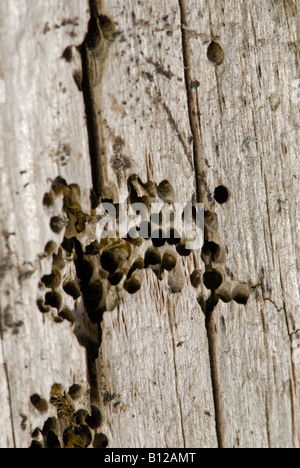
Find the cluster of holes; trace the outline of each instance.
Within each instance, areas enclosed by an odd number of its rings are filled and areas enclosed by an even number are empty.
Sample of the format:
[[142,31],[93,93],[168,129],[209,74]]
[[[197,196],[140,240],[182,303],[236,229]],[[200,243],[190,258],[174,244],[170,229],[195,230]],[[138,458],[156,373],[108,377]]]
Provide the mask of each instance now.
[[[213,311],[221,299],[225,304],[235,300],[236,303],[246,305],[250,296],[250,288],[246,283],[234,282],[232,277],[228,278],[226,263],[226,257],[225,250],[221,243],[219,234],[217,214],[211,211],[206,211],[204,222],[204,244],[202,250],[201,257],[205,265],[205,272],[203,275],[203,283],[206,288],[212,292],[207,300],[202,293],[198,297],[198,301],[206,317],[208,323],[210,319]],[[215,191],[215,199],[221,204],[225,203],[229,198],[229,191],[223,186],[218,186]],[[197,285],[199,281],[199,276],[194,273],[191,281]]]
[[[41,278],[41,285],[45,291],[44,297],[40,297],[37,302],[39,308],[42,313],[49,313],[53,308],[57,310],[56,322],[65,318],[74,323],[75,319],[73,311],[63,307],[63,292],[72,297],[74,301],[83,298],[85,308],[92,323],[100,323],[107,306],[106,296],[110,286],[122,286],[130,294],[134,294],[141,288],[143,279],[143,270],[149,268],[153,270],[159,279],[163,278],[165,272],[171,272],[176,269],[178,262],[178,254],[184,257],[190,255],[191,251],[186,248],[185,242],[172,227],[166,232],[162,231],[160,212],[155,216],[156,220],[149,219],[147,232],[146,236],[136,239],[129,234],[126,239],[103,239],[99,244],[96,240],[84,248],[78,238],[84,231],[87,223],[91,215],[83,212],[79,202],[80,192],[77,185],[67,185],[65,180],[58,178],[53,183],[50,191],[45,194],[43,202],[46,209],[52,210],[56,205],[57,199],[63,200],[63,214],[52,216],[50,220],[50,226],[55,234],[60,233],[64,228],[72,237],[65,237],[59,249],[54,241],[50,241],[45,248],[45,255],[52,256],[52,269],[51,273]],[[143,183],[135,176],[131,176],[128,181],[129,196],[128,204],[143,203],[147,206],[156,198],[167,204],[172,204],[174,200],[174,189],[168,181],[164,180],[158,185],[152,182]],[[65,279],[64,269],[70,261],[74,264],[76,273],[73,279]],[[153,220],[158,228],[153,233],[150,241],[150,224]],[[148,242],[141,256],[141,243]],[[170,288],[177,291],[182,289],[179,286]]]
[[81,408],[76,410],[76,401],[80,399],[82,395],[81,385],[75,384],[70,387],[67,393],[61,384],[53,384],[50,394],[50,402],[36,393],[30,397],[30,402],[38,412],[44,415],[49,411],[49,404],[56,409],[56,417],[48,417],[42,428],[36,427],[32,433],[32,440],[30,448],[88,448],[92,446],[95,448],[106,448],[108,445],[108,438],[98,430],[103,422],[102,414],[97,406],[92,405],[90,413],[85,409]]
[[[169,227],[167,232],[163,232],[161,213],[153,214],[136,229],[142,232],[137,238],[129,232],[126,238],[95,240],[84,248],[79,240],[80,234],[84,232],[91,215],[84,213],[79,203],[80,191],[77,185],[68,185],[59,177],[52,185],[51,191],[44,196],[45,207],[53,206],[57,197],[63,196],[63,215],[51,217],[50,226],[55,233],[62,225],[71,236],[65,238],[57,253],[52,241],[46,245],[45,252],[53,257],[53,265],[51,274],[42,277],[41,282],[47,290],[44,298],[38,300],[38,305],[42,313],[50,312],[51,308],[57,309],[58,313],[56,320],[69,319],[73,324],[75,317],[71,310],[62,307],[62,293],[65,293],[75,301],[82,297],[85,309],[91,322],[97,324],[101,323],[104,312],[114,309],[119,299],[119,293],[122,288],[130,294],[135,294],[141,289],[145,269],[151,269],[161,281],[165,275],[169,274],[169,287],[171,292],[180,293],[184,286],[180,269],[179,257],[191,257],[192,251],[186,247],[186,239],[181,239],[175,228]],[[199,268],[195,268],[190,278],[191,284],[197,289],[204,285],[211,293],[209,300],[200,295],[198,300],[204,312],[209,316],[220,299],[227,303],[233,300],[240,304],[246,304],[249,297],[249,288],[243,284],[233,285],[226,280],[225,251],[220,241],[217,215],[209,210],[204,212],[204,244],[200,255],[206,267],[203,274]],[[151,181],[144,183],[135,175],[128,178],[128,204],[141,203],[148,207],[157,200],[171,206],[175,201],[174,189],[166,179],[158,185]],[[221,205],[227,202],[230,197],[229,191],[225,186],[221,185],[215,188],[214,199]],[[62,272],[68,259],[72,261],[75,267],[74,279],[63,280]],[[103,206],[112,199],[102,200]],[[158,227],[152,230],[153,222]],[[115,207],[118,213],[117,203]],[[113,287],[115,292],[111,293]]]
[[[37,303],[39,310],[43,313],[49,313],[51,310],[56,309],[55,321],[60,322],[66,319],[72,323],[76,322],[73,308],[64,306],[64,293],[75,301],[81,297],[81,292],[78,279],[75,277],[70,279],[70,269],[66,271],[67,266],[74,263],[74,247],[72,239],[64,238],[63,243],[59,246],[53,241],[48,242],[45,247],[45,256],[52,256],[52,268],[51,273],[42,277],[40,283],[41,297],[38,298]],[[80,189],[76,184],[68,185],[64,179],[58,177],[53,183],[49,192],[44,195],[43,202],[45,208],[51,213],[56,210],[56,205],[63,203],[63,214],[50,216],[50,228],[56,234],[60,234],[71,226],[74,234],[78,235],[84,231],[88,220],[88,215],[82,211],[79,201],[80,197]]]

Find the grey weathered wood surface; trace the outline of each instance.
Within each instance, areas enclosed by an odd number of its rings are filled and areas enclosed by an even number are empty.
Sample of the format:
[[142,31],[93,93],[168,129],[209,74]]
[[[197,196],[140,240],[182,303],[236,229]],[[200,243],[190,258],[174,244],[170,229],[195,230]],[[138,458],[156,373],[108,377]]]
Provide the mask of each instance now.
[[[1,259],[1,334],[5,365],[1,365],[1,414],[0,447],[29,447],[31,430],[42,425],[45,418],[30,404],[30,395],[37,394],[48,400],[51,387],[56,381],[68,388],[75,381],[87,389],[85,349],[81,347],[67,322],[58,324],[54,322],[54,311],[47,315],[42,315],[37,308],[38,284],[42,276],[51,272],[51,260],[43,254],[45,246],[51,239],[59,246],[64,235],[54,235],[50,228],[50,219],[53,214],[43,206],[43,197],[50,187],[53,180],[59,175],[82,186],[82,203],[88,205],[91,180],[84,106],[72,76],[72,66],[61,57],[67,45],[80,43],[84,38],[89,15],[86,1],[73,1],[64,6],[59,2],[53,2],[46,6],[43,1],[5,1],[0,4],[0,56],[1,78],[6,82],[6,104],[0,104],[1,149],[0,153]],[[63,25],[66,19],[73,20],[72,24]]]
[[[98,10],[113,22],[115,30],[104,61],[96,64],[98,78],[92,90],[101,146],[100,169],[102,182],[116,196],[127,197],[127,178],[132,174],[159,184],[165,178],[173,185],[178,202],[190,202],[196,194],[219,218],[219,233],[226,250],[226,270],[233,285],[243,281],[252,291],[247,305],[218,302],[208,327],[189,277],[196,265],[205,268],[199,254],[180,260],[183,292],[171,294],[167,273],[161,282],[147,269],[141,290],[133,296],[119,288],[120,301],[115,310],[104,314],[102,343],[97,366],[100,404],[104,419],[101,429],[112,447],[299,447],[299,364],[295,358],[300,327],[299,274],[299,92],[299,5],[291,0],[240,2],[177,0],[144,2],[117,0],[102,0]],[[87,212],[92,181],[83,96],[71,76],[82,67],[76,48],[70,62],[61,57],[66,47],[83,43],[90,14],[87,0],[56,2],[3,0],[0,5],[0,78],[6,81],[6,103],[0,105],[0,200],[1,225],[0,240],[1,343],[5,364],[0,366],[1,412],[0,447],[29,447],[32,429],[42,425],[47,415],[40,414],[30,403],[30,396],[36,393],[48,399],[52,384],[59,381],[66,389],[75,382],[81,384],[86,406],[91,400],[85,349],[79,345],[72,324],[55,322],[56,311],[43,315],[36,306],[40,277],[51,272],[51,261],[43,252],[48,241],[62,242],[63,234],[55,235],[50,228],[50,218],[61,211],[61,200],[51,208],[43,207],[43,198],[57,175],[81,187],[81,204]],[[207,59],[207,50],[212,39],[223,46],[225,61],[217,67]],[[223,183],[232,193],[228,202],[220,206],[211,199],[215,188]],[[81,298],[73,305],[78,312],[83,308]],[[199,197],[205,186],[205,198]]]

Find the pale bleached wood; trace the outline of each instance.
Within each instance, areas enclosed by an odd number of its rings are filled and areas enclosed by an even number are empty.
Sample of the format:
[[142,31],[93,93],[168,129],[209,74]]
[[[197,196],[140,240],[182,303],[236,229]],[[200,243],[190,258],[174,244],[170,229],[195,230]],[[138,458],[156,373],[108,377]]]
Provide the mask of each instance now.
[[[218,214],[220,225],[219,234],[227,250],[226,267],[233,284],[243,281],[252,289],[247,306],[218,302],[206,334],[205,317],[188,278],[196,265],[205,270],[199,252],[192,258],[181,260],[183,292],[170,294],[167,273],[161,283],[150,270],[146,272],[141,290],[133,297],[118,287],[119,305],[104,315],[102,344],[97,364],[99,389],[104,422],[101,429],[108,437],[110,447],[299,447],[299,364],[293,361],[292,342],[299,337],[298,249],[299,165],[297,154],[299,146],[299,103],[293,86],[299,75],[298,4],[293,1],[214,2],[203,1],[154,1],[147,5],[134,1],[127,2],[102,0],[98,10],[115,24],[115,41],[110,45],[105,62],[98,64],[102,70],[101,82],[93,89],[93,97],[99,116],[98,127],[103,151],[101,172],[105,185],[110,187],[116,199],[127,197],[127,177],[134,172],[145,182],[150,179],[158,183],[166,178],[173,184],[178,201],[189,202],[197,192],[193,157],[203,153],[196,170],[205,169],[207,206]],[[7,103],[0,105],[0,204],[1,220],[0,249],[1,335],[5,365],[0,365],[1,416],[0,447],[28,447],[32,430],[54,413],[54,409],[41,416],[28,400],[34,392],[48,399],[53,382],[62,383],[66,389],[75,382],[83,386],[85,404],[89,402],[86,354],[73,333],[74,325],[54,322],[55,310],[43,317],[37,307],[38,284],[42,276],[51,272],[51,261],[43,255],[46,242],[53,240],[60,246],[63,235],[54,235],[49,226],[51,216],[61,213],[61,198],[52,209],[43,207],[44,194],[58,175],[81,187],[81,203],[87,212],[90,208],[91,173],[82,95],[75,85],[72,74],[80,71],[80,58],[75,49],[71,63],[62,58],[65,47],[83,42],[89,16],[88,2],[53,3],[4,0],[0,6],[0,76],[7,84]],[[225,62],[217,67],[207,60],[207,48],[212,39],[220,43],[225,53]],[[221,207],[213,202],[212,195],[218,184],[225,184],[231,192],[231,199]],[[84,247],[93,237],[93,228],[81,236]],[[80,298],[77,303],[67,302],[81,315],[84,307]],[[115,169],[125,155],[131,167]],[[199,145],[196,151],[191,139],[198,130]],[[197,104],[198,116],[189,114],[192,103]],[[184,64],[190,64],[187,74]]]
[[[161,284],[152,272],[148,271],[140,292],[133,296],[120,292],[122,300],[119,308],[104,315],[99,376],[104,375],[100,388],[103,397],[104,431],[109,437],[109,447],[215,447],[217,442],[207,338],[204,317],[197,302],[197,294],[190,283],[189,276],[195,268],[193,257],[184,262],[178,257],[184,273],[182,294],[170,294],[167,275]],[[173,185],[177,203],[192,202],[196,192],[191,140],[184,75],[180,13],[177,1],[155,2],[144,6],[135,2],[101,1],[101,13],[115,23],[117,36],[108,53],[100,83],[94,90],[94,98],[101,116],[99,123],[104,144],[103,159],[104,181],[108,184],[114,184],[116,193],[122,198],[127,197],[127,177],[136,173],[145,182],[151,180],[157,184],[166,179]],[[112,167],[115,158],[127,156],[131,167],[119,172],[119,181]],[[123,141],[122,147],[116,152],[116,137]]]
[[[186,2],[192,70],[192,78],[199,81],[197,100],[201,114],[201,127],[206,157],[208,161],[206,172],[209,190],[213,193],[215,187],[224,183],[232,194],[228,203],[217,208],[223,240],[228,247],[227,265],[236,278],[246,282],[252,289],[251,299],[246,307],[220,304],[215,311],[211,331],[215,355],[216,377],[218,384],[219,420],[221,437],[223,446],[262,447],[290,447],[299,445],[299,364],[293,363],[291,345],[299,329],[299,294],[298,290],[299,266],[297,258],[299,249],[298,226],[299,198],[299,101],[295,101],[294,82],[299,76],[299,50],[297,43],[296,25],[299,20],[299,7],[297,2],[219,2]],[[220,43],[225,53],[225,62],[217,67],[207,61],[206,52],[211,39]]]
[[30,444],[32,431],[37,427],[42,427],[47,415],[42,415],[30,404],[30,396],[37,393],[48,401],[51,387],[56,381],[67,388],[75,382],[82,385],[84,393],[88,391],[85,350],[79,344],[68,322],[55,323],[53,319],[57,311],[43,316],[37,306],[38,284],[42,276],[51,272],[51,258],[45,258],[44,251],[46,243],[53,239],[59,247],[64,234],[56,235],[50,230],[50,217],[61,212],[61,206],[48,210],[43,207],[43,197],[50,187],[53,180],[59,175],[71,183],[80,183],[82,190],[82,204],[89,208],[89,193],[91,186],[89,156],[82,95],[78,90],[73,79],[73,67],[61,56],[67,46],[80,44],[83,40],[89,16],[88,3],[84,0],[65,3],[23,0],[12,2],[5,0],[0,4],[0,78],[6,82],[6,104],[0,104],[0,202],[1,223],[0,245],[1,337],[3,341],[5,365],[0,364],[1,412],[0,447],[27,448]]
[[[296,17],[298,9],[294,2],[278,2],[274,5],[263,2],[225,4],[218,2],[188,2],[186,6],[187,24],[182,24],[189,34],[189,50],[191,65],[191,83],[196,82],[198,109],[201,115],[201,131],[204,154],[201,163],[205,169],[208,193],[211,201],[215,187],[222,183],[232,192],[230,201],[221,207],[214,205],[221,222],[219,231],[228,251],[226,265],[236,281],[243,281],[251,288],[252,292],[248,306],[218,304],[209,328],[216,401],[219,444],[226,447],[298,447],[298,366],[292,362],[291,344],[299,319],[295,238],[299,168],[296,156],[299,137],[297,118],[298,110],[292,100],[293,80],[297,78]],[[131,443],[142,445],[148,443],[142,436],[145,426],[139,422],[138,429],[119,434],[119,422],[114,430],[113,421],[124,419],[128,429],[129,419],[125,412],[139,407],[141,394],[136,391],[129,401],[127,394],[137,382],[143,382],[143,360],[139,368],[131,354],[124,351],[121,343],[134,341],[126,322],[135,323],[127,316],[134,313],[135,305],[128,305],[123,315],[105,316],[104,328],[102,371],[111,378],[110,386],[104,390],[116,397],[108,407],[108,418],[113,446]],[[147,32],[140,36],[139,28],[151,29],[146,8],[133,3],[131,8],[114,8],[104,2],[103,11],[116,20],[124,46],[118,47],[118,61],[113,61],[117,43],[112,47],[99,90],[102,113],[118,127],[130,112],[143,123],[148,120],[135,103],[117,114],[106,99],[113,99],[106,86],[113,90],[114,99],[127,102],[122,85],[122,66],[129,54],[139,80],[139,69],[149,71],[141,66],[146,60],[143,45]],[[135,155],[134,145],[140,146],[151,140],[153,129],[146,140],[136,123],[126,124],[126,133],[136,135],[125,145],[129,156]],[[207,49],[211,39],[220,42],[225,52],[225,63],[218,68],[207,60]],[[169,5],[165,12],[160,1],[159,12],[175,14],[169,34],[178,37],[179,28],[178,5]],[[161,33],[159,21],[147,44],[154,56],[162,57],[159,48],[154,46],[155,37]],[[196,438],[187,438],[186,444],[201,444],[204,431],[199,430]],[[144,95],[138,86],[128,95],[143,102]],[[169,129],[160,125],[156,142],[167,137]],[[177,103],[177,117],[185,117],[184,128],[190,127],[187,117]],[[151,301],[146,301],[148,308],[139,307],[145,317],[153,307]],[[106,133],[108,160],[112,152],[110,135]],[[162,91],[159,95],[169,100],[173,90],[170,85],[168,92]],[[127,37],[123,27],[131,23],[133,17],[134,26]],[[159,37],[168,58],[168,39]],[[160,152],[154,147],[152,160],[160,160]],[[139,152],[139,165],[143,174],[143,152]],[[145,342],[139,337],[138,346],[146,348],[149,337]],[[115,89],[113,77],[117,68],[119,72]],[[185,90],[182,82],[176,97]],[[127,76],[126,91],[132,87]],[[168,64],[165,58],[154,62]],[[144,304],[143,296],[137,297],[138,302]],[[151,422],[147,421],[147,429],[150,433]],[[133,360],[135,371],[129,372]],[[179,382],[186,376],[177,374]],[[114,134],[126,135],[120,130]],[[111,339],[117,345],[110,347]],[[169,156],[168,165],[173,167]],[[176,53],[180,46],[178,39]]]

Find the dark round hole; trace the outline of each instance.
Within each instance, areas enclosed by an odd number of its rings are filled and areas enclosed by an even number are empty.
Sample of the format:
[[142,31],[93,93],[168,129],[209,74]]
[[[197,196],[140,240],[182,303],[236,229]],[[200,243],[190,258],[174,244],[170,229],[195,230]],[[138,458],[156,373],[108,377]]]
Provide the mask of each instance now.
[[104,252],[101,257],[101,264],[103,268],[111,274],[115,273],[121,264],[121,260],[120,257],[117,252],[112,251],[114,250],[110,250]]
[[175,196],[173,187],[172,186],[167,180],[165,180],[161,182],[157,188],[157,193],[159,197],[160,198],[165,202],[169,204],[174,203]]
[[124,287],[126,291],[130,294],[134,294],[140,290],[141,288],[141,283],[138,277],[132,276],[130,279],[125,281]]
[[54,291],[50,291],[52,292],[48,292],[45,297],[45,303],[46,307],[47,305],[57,309],[59,310],[61,307],[62,300],[60,294]]
[[133,274],[136,270],[141,270],[143,269],[145,265],[144,264],[144,259],[143,259],[140,257],[134,262],[132,266],[128,272],[127,277],[127,279],[130,279]]
[[219,245],[213,242],[205,241],[204,245],[203,245],[201,257],[204,262],[205,262],[207,256],[211,261],[216,261],[221,252],[221,249]]
[[97,433],[94,438],[93,443],[93,447],[96,448],[106,448],[108,445],[108,440],[107,436],[102,433]]
[[206,288],[211,290],[213,291],[217,289],[222,283],[223,279],[222,274],[217,270],[214,270],[204,273],[203,277],[203,281]]
[[74,281],[67,281],[63,286],[63,288],[66,293],[67,294],[73,297],[74,300],[77,300],[81,295],[80,289],[78,287],[75,283]]
[[52,191],[50,192],[45,194],[43,200],[44,207],[45,206],[50,206],[54,205],[55,201],[55,196],[53,192]]
[[95,429],[99,428],[102,422],[102,416],[100,411],[99,408],[93,405],[91,407],[91,415],[88,415],[85,420],[88,425],[90,428],[95,430]]
[[159,252],[152,248],[149,248],[146,253],[144,262],[145,268],[148,268],[151,264],[152,266],[161,264],[162,258],[161,260],[161,256]]
[[151,238],[152,242],[155,247],[161,247],[166,244],[167,237],[164,232],[160,229],[153,232]]
[[131,253],[131,249],[129,244],[122,244],[118,243],[104,251],[101,256],[101,264],[104,270],[108,271],[111,274],[115,273],[118,268],[128,259]]
[[45,438],[46,436],[50,431],[57,432],[59,427],[59,424],[56,418],[52,417],[51,417],[46,420],[42,429],[42,433]]
[[220,185],[222,186],[218,186],[215,190],[214,195],[215,200],[220,204],[223,204],[227,202],[229,198],[229,193],[228,189],[224,186]]
[[167,271],[172,271],[176,266],[177,260],[175,254],[175,253],[166,252],[163,257],[162,262],[162,267]]
[[66,227],[68,223],[66,219],[61,217],[55,216],[56,217],[52,217],[50,221],[50,226],[53,232],[57,234],[59,234],[62,230],[62,229]]
[[72,399],[75,400],[79,399],[79,396],[80,398],[82,392],[82,388],[81,385],[75,384],[74,384],[69,388],[68,392]]
[[85,251],[85,255],[91,256],[98,255],[99,253],[99,246],[96,240],[95,242],[94,242],[87,246]]
[[55,289],[56,288],[60,285],[61,281],[61,274],[58,268],[54,267],[51,274],[49,275],[44,275],[41,280],[45,285],[46,287]]
[[40,311],[40,312],[45,313],[47,313],[51,311],[50,307],[45,305],[45,303],[43,299],[38,299],[37,301],[37,305]]
[[61,448],[61,445],[57,435],[55,432],[51,431],[50,430],[46,437],[46,447],[51,449],[56,448]]
[[37,394],[35,394],[30,397],[30,400],[32,404],[38,411],[42,413],[47,412],[48,408],[48,404],[46,400],[42,398]]
[[122,281],[124,274],[123,272],[116,272],[116,273],[109,275],[108,280],[109,281],[111,285],[116,286]]
[[207,52],[207,56],[210,61],[216,65],[220,65],[224,62],[225,56],[225,54],[221,46],[216,42],[212,41],[209,46]]
[[180,242],[181,238],[178,232],[173,228],[172,228],[167,231],[167,243],[170,245],[176,245]]
[[75,247],[73,239],[69,239],[65,237],[62,244],[61,245],[62,247],[67,253],[72,254],[74,250]]
[[66,307],[64,309],[59,312],[59,316],[61,319],[69,321],[72,324],[74,324],[76,319],[75,320],[75,315],[73,311]]
[[202,276],[201,274],[201,270],[197,269],[191,274],[191,276],[190,277],[192,286],[196,289],[201,285],[201,280]]
[[29,448],[32,449],[42,449],[44,448],[41,442],[34,440],[33,439]]
[[186,244],[185,241],[181,241],[177,246],[176,249],[179,255],[184,257],[188,257],[191,253],[192,252],[191,250],[186,248]]
[[242,283],[238,285],[233,289],[232,296],[235,302],[239,304],[246,305],[249,299],[250,295],[250,291],[248,286]]

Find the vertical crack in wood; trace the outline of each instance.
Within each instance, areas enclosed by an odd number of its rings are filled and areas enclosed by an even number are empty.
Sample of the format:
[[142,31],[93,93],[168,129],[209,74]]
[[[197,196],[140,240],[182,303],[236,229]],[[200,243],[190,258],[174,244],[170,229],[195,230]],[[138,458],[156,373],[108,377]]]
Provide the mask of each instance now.
[[88,356],[87,361],[88,379],[90,390],[90,401],[91,405],[95,405],[99,407],[100,405],[100,395],[98,377],[97,369],[97,365],[95,360],[91,360]]
[[[201,115],[197,96],[197,92],[192,85],[193,79],[191,72],[191,64],[190,45],[185,0],[179,0],[179,6],[181,18],[182,41],[184,69],[185,79],[190,125],[193,137],[193,148],[194,164],[196,176],[196,182],[197,202],[207,204],[207,196],[205,184],[204,148],[203,143],[201,127]],[[211,377],[215,411],[216,430],[219,448],[223,448],[222,414],[220,400],[220,391],[218,382],[217,365],[215,351],[215,340],[213,326],[213,319],[207,325],[207,330]]]
[[220,395],[221,395],[218,374],[217,367],[215,346],[214,327],[214,322],[212,319],[207,325],[207,331],[209,352],[211,376],[213,395],[215,412],[216,430],[218,445],[219,448],[225,448],[225,444],[223,439],[223,428],[222,415]]
[[[93,86],[93,73],[91,69],[91,59],[89,55],[86,39],[81,48],[82,70],[82,88],[83,92],[86,115],[88,135],[92,177],[94,196],[96,205],[103,191],[104,184],[103,179],[103,173],[101,165],[102,143],[99,134],[99,126],[94,97]],[[87,353],[87,374],[90,390],[90,400],[91,404],[99,405],[100,401],[100,397],[97,372],[96,361],[91,359]],[[97,16],[97,0],[90,0],[90,11],[91,19]],[[97,332],[101,335],[101,328]],[[99,323],[99,328],[102,327]]]
[[174,371],[175,373],[175,382],[176,394],[178,402],[180,414],[182,435],[184,447],[183,448],[187,447],[185,434],[184,427],[184,419],[183,414],[182,405],[180,397],[180,393],[178,387],[178,376],[176,360],[176,347],[175,338],[172,325],[172,321],[170,307],[170,302],[169,300],[168,307],[168,315],[170,330],[172,342],[173,352]]
[[9,379],[8,369],[5,357],[4,342],[4,338],[2,334],[3,327],[2,320],[3,318],[1,312],[1,307],[0,310],[0,341],[1,351],[3,359],[3,365],[7,384],[7,388],[9,403],[9,407],[11,426],[12,435],[13,443],[13,448],[17,448],[16,443],[15,434],[14,421],[13,414],[12,401],[10,384]]
[[[11,391],[9,380],[8,370],[6,362],[3,363],[6,378],[8,391],[9,404],[10,418],[11,422],[11,426],[13,442],[13,448],[17,448],[16,444],[15,435],[14,421],[13,414],[12,402]],[[4,351],[2,348],[3,356],[4,358]]]
[[[91,71],[92,64],[91,63],[91,57],[89,57],[88,47],[87,47],[86,40],[81,47],[82,69],[82,88],[84,97],[88,134],[91,165],[94,194],[97,200],[103,191],[103,173],[101,163],[102,146],[99,134],[99,124],[94,101],[93,86],[93,74]],[[91,20],[97,13],[96,4],[95,0],[90,0]]]
[[[194,163],[196,176],[197,203],[206,203],[206,191],[203,183],[204,169],[204,150],[202,138],[200,120],[201,116],[198,115],[197,104],[194,88],[192,85],[190,49],[189,38],[189,34],[187,30],[187,18],[186,13],[185,0],[179,0],[179,5],[181,17],[182,42],[183,50],[183,56],[185,80],[187,95],[188,106],[190,125],[193,138],[193,149]],[[199,118],[199,124],[197,123]]]

